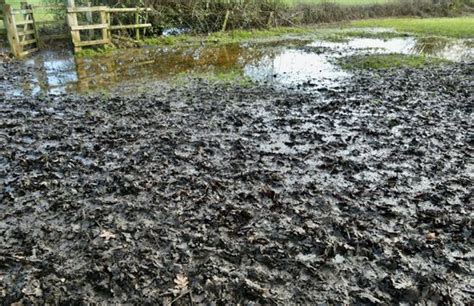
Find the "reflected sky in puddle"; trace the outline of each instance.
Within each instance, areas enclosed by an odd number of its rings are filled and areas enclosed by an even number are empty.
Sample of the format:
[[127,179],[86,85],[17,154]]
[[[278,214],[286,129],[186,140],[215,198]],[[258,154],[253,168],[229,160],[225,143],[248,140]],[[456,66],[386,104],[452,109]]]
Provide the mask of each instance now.
[[383,39],[367,38],[356,38],[346,42],[338,42],[316,41],[309,45],[313,47],[323,47],[332,49],[342,53],[343,56],[362,53],[377,54],[383,54],[394,53],[410,55],[424,54],[425,55],[438,57],[453,61],[471,60],[474,59],[474,50],[472,47],[473,40],[458,40],[460,41],[439,38],[435,37],[420,38],[408,37],[402,38]]
[[304,41],[305,40],[285,41],[269,44],[250,44],[218,46],[201,46],[193,48],[156,47],[128,50],[118,50],[112,55],[94,58],[74,58],[70,51],[44,51],[25,61],[25,65],[34,68],[34,77],[24,82],[8,93],[13,96],[20,96],[26,93],[36,95],[43,93],[62,94],[73,92],[85,92],[97,90],[109,90],[125,82],[139,82],[171,79],[188,75],[223,74],[236,71],[252,81],[290,88],[296,88],[303,84],[312,89],[335,87],[351,75],[334,63],[336,58],[356,54],[384,54],[388,53],[411,54],[425,54],[444,58],[455,61],[472,60],[474,55],[471,41],[459,41],[435,38],[424,38],[402,37],[389,39],[355,38],[345,42],[332,42],[320,40]]
[[342,80],[350,75],[350,74],[342,70],[332,63],[327,55],[298,50],[293,50],[285,50],[273,56],[266,56],[254,65],[249,65],[244,68],[245,75],[258,82],[273,83],[279,84],[285,86],[297,86],[304,83],[308,84],[312,84],[320,88],[325,87],[338,86],[338,80]]

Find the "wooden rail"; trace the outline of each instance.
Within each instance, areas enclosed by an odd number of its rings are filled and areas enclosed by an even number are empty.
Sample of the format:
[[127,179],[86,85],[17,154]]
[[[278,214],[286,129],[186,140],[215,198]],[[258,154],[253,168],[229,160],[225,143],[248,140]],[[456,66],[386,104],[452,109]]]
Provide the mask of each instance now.
[[[146,23],[147,19],[147,13],[151,11],[151,8],[142,8],[138,7],[134,8],[110,8],[106,11],[110,14],[119,13],[135,13],[135,24],[119,25],[110,25],[110,31],[118,30],[131,29],[135,29],[135,36],[136,40],[140,40],[140,29],[144,29],[152,27],[151,23]],[[142,12],[146,14],[145,18],[141,17]],[[145,19],[145,23],[141,23],[143,19]]]

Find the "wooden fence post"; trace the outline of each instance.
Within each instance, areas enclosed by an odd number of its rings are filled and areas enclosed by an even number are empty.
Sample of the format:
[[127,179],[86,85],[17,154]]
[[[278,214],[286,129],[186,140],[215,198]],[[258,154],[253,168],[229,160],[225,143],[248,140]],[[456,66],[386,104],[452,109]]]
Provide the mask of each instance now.
[[224,32],[226,29],[230,13],[229,9],[228,11],[227,9],[226,14],[224,20],[223,27],[222,25],[222,30],[220,31]]
[[[136,25],[140,24],[140,11],[138,7],[137,8],[135,15],[135,23]],[[140,28],[136,28],[135,30],[136,38],[137,41],[140,40]]]
[[33,27],[34,35],[36,42],[36,46],[39,50],[41,48],[40,43],[40,38],[38,26],[34,15],[33,7],[31,4],[27,4],[27,9],[31,11],[31,18],[33,22]]
[[[71,36],[73,41],[74,47],[74,51],[77,52],[81,51],[82,49],[79,45],[81,41],[80,34],[78,31],[72,31],[72,27],[74,27],[78,26],[77,14],[74,12],[69,12],[68,10],[67,14],[68,18],[67,16],[69,26],[71,29]],[[68,0],[68,5],[67,9],[74,9],[75,7],[75,0]]]
[[17,29],[15,17],[13,14],[12,9],[10,5],[5,5],[4,8],[4,21],[7,32],[8,39],[10,46],[12,54],[17,58],[21,56],[21,49],[20,42]]
[[[107,28],[103,28],[102,31],[102,39],[103,41],[107,41],[106,43],[108,44],[112,43],[111,42],[109,35],[109,30],[110,26],[106,26],[108,27]],[[108,25],[109,23],[107,16],[108,14],[106,10],[102,10],[101,12],[100,10],[100,16],[101,24],[106,24]]]
[[267,23],[267,27],[271,27],[272,26],[272,22],[274,18],[274,12],[272,12],[274,11],[270,12],[269,18]]
[[[26,10],[28,9],[28,5],[27,2],[20,2],[20,6],[21,10]],[[23,14],[23,19],[25,20],[29,20],[30,16],[31,15],[25,14]],[[26,41],[27,35],[23,35],[22,37],[21,35],[20,42]],[[26,32],[28,29],[28,24],[25,24],[23,27],[23,32]]]

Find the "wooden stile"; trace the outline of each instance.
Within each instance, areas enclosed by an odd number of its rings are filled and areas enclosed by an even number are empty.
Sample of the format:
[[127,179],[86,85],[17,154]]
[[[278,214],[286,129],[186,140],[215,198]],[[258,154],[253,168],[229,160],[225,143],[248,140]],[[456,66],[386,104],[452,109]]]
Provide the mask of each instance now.
[[[15,57],[20,58],[35,52],[39,50],[39,37],[34,17],[34,12],[31,6],[25,2],[21,2],[21,9],[14,10],[10,5],[5,5],[3,8],[3,12],[4,22],[7,32],[8,41],[10,45],[11,51]],[[21,16],[23,20],[17,20],[16,16]]]
[[[39,50],[45,39],[56,39],[68,37],[69,33],[73,43],[75,52],[81,51],[83,47],[112,44],[111,37],[113,31],[128,29],[134,31],[135,39],[139,40],[141,35],[140,31],[151,27],[151,23],[145,23],[148,19],[148,13],[152,9],[139,7],[133,8],[112,8],[105,6],[91,6],[90,0],[85,7],[77,7],[74,0],[68,0],[68,7],[61,5],[38,6],[33,6],[25,2],[21,2],[21,9],[13,9],[12,6],[5,4],[5,0],[0,0],[0,16],[4,21],[8,39],[12,52],[14,56],[20,58]],[[51,35],[40,36],[38,24],[35,19],[35,10],[45,8],[58,9],[65,8],[67,15],[67,22],[69,29],[67,34],[63,33]],[[128,14],[126,13],[134,14],[134,24],[111,25],[111,14]],[[85,14],[85,23],[79,24],[78,14]],[[100,22],[94,25],[93,13],[98,14]],[[55,24],[55,21],[47,21],[40,24]],[[100,33],[98,38],[93,35],[98,33]],[[80,34],[88,34],[86,38]]]

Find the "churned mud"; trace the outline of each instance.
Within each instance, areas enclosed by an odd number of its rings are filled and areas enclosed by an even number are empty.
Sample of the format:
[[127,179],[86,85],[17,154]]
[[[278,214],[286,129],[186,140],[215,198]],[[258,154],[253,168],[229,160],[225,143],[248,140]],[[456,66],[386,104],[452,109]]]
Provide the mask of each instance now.
[[[138,95],[50,96],[1,97],[0,128],[0,300],[5,304],[81,303],[194,304],[215,302],[221,304],[303,304],[328,303],[377,304],[428,302],[459,305],[472,303],[474,288],[472,280],[473,241],[472,232],[472,111],[473,65],[455,64],[448,66],[418,70],[408,69],[357,73],[339,85],[310,92],[300,92],[261,86],[217,86],[198,80],[181,87],[159,84]],[[7,79],[20,77],[12,73],[3,77]]]

